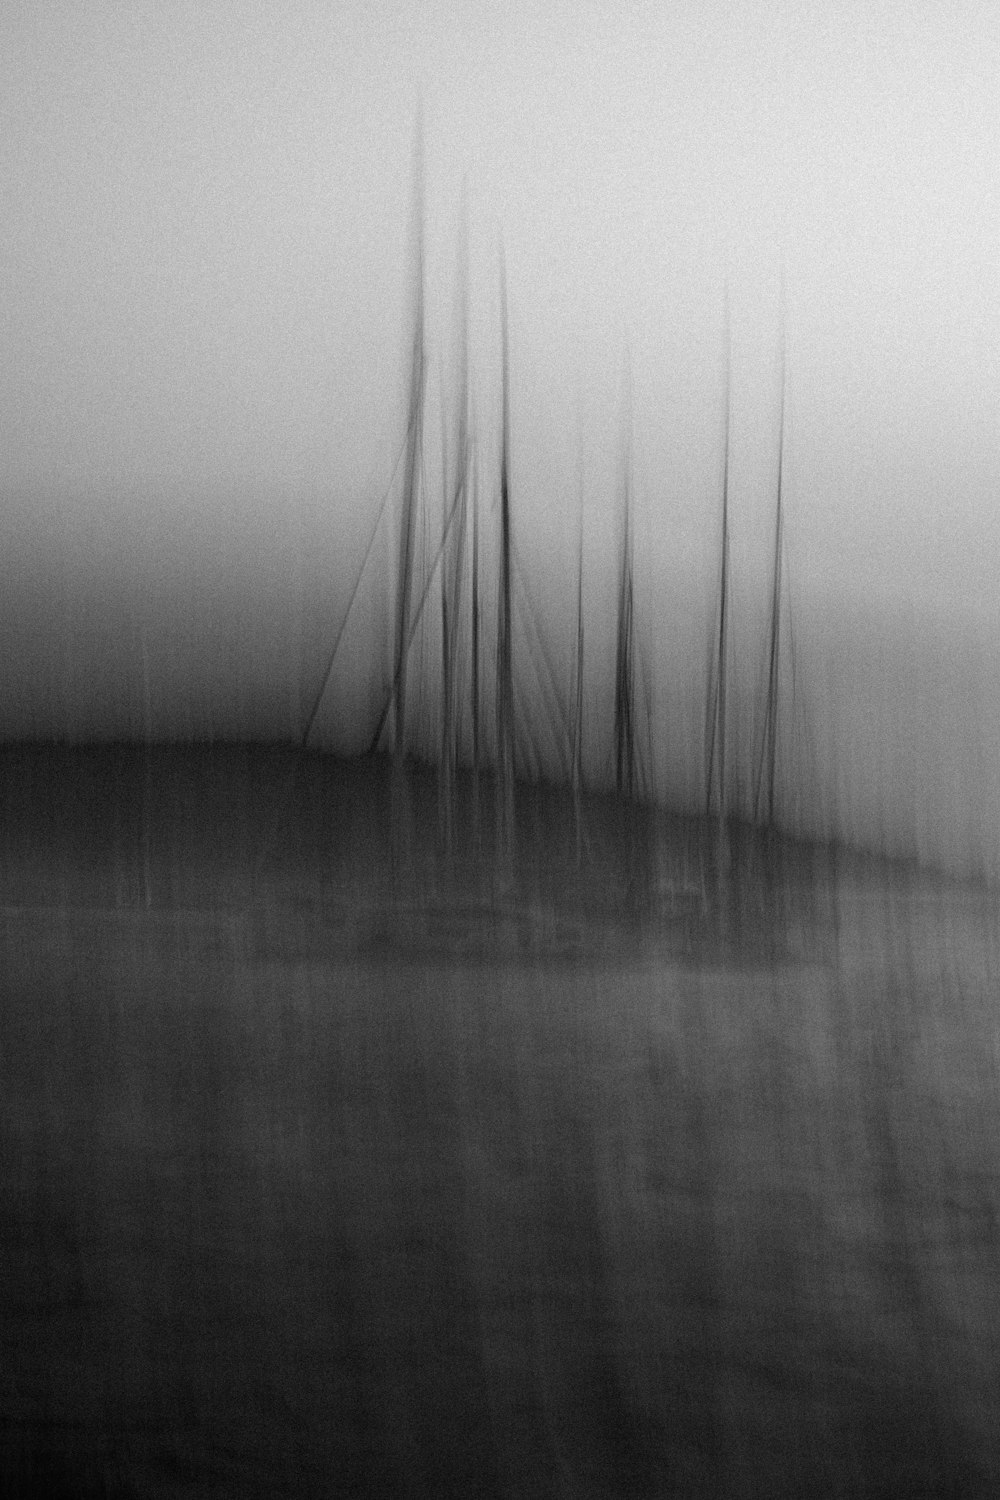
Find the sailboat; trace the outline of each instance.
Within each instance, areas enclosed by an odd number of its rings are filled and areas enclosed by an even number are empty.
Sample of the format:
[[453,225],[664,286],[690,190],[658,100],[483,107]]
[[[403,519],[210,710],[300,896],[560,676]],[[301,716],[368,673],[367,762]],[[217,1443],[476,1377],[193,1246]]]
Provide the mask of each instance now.
[[423,465],[423,431],[427,365],[426,347],[424,276],[424,161],[422,112],[418,106],[415,135],[412,222],[413,251],[412,282],[413,323],[403,489],[399,533],[392,679],[368,751],[375,753],[392,715],[392,759],[390,805],[393,879],[399,878],[410,866],[412,853],[412,808],[406,764],[408,722],[407,705],[409,651],[421,610],[413,611],[415,522]]
[[422,455],[426,360],[425,345],[423,215],[424,178],[422,113],[418,105],[414,146],[414,192],[411,221],[413,246],[412,269],[412,341],[406,427],[402,447],[376,517],[317,691],[301,737],[302,749],[307,748],[325,698],[340,647],[394,489],[400,463],[405,459],[399,532],[391,679],[369,746],[369,753],[376,752],[392,715],[394,779],[398,783],[406,750],[407,717],[406,713],[408,652],[413,633],[412,593],[413,589],[415,515],[422,465]]

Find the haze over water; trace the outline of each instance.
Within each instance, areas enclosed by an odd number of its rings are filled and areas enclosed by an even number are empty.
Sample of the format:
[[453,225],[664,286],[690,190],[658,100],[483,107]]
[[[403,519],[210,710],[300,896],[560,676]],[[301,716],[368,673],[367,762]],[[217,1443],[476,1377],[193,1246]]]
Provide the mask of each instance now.
[[[425,119],[429,494],[439,493],[440,389],[453,396],[460,193],[467,182],[472,368],[486,503],[496,490],[499,348],[498,241],[504,240],[509,285],[513,528],[540,622],[568,686],[572,666],[577,540],[583,505],[590,776],[609,773],[625,348],[631,365],[638,630],[651,666],[657,792],[693,807],[702,799],[704,692],[717,578],[725,374],[724,287],[730,308],[734,696],[746,725],[762,675],[777,455],[782,321],[787,355],[785,451],[786,558],[797,688],[782,751],[782,812],[793,826],[855,838],[996,876],[1000,853],[998,648],[1000,299],[997,273],[1000,23],[992,6],[707,4],[681,6],[509,5],[492,17],[477,5],[164,5],[9,4],[0,20],[3,357],[0,370],[0,736],[299,737],[404,438],[409,365],[413,132],[418,94]],[[396,486],[315,732],[316,745],[362,749],[374,726],[389,628]]]

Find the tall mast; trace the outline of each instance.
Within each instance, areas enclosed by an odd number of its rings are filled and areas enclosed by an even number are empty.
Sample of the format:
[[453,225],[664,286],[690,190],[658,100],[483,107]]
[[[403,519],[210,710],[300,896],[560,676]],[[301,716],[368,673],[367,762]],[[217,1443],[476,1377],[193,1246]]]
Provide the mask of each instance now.
[[[457,716],[454,692],[467,522],[469,474],[468,288],[468,233],[466,184],[463,183],[458,275],[458,299],[459,344],[457,389],[458,411],[458,448],[456,472],[452,480],[444,458],[447,441],[445,432],[442,438],[443,465],[446,476],[442,574],[442,638],[443,698],[441,758],[443,831],[446,851],[450,852],[452,839]],[[447,532],[457,506],[457,533],[449,544]],[[454,488],[454,494],[447,493],[449,479]]]
[[617,792],[631,796],[634,789],[635,758],[633,704],[633,590],[631,512],[631,369],[627,345],[624,385],[623,457],[623,526],[619,588],[616,659],[615,722],[616,776]]
[[773,825],[778,725],[780,670],[780,621],[782,578],[783,526],[783,464],[786,381],[784,324],[782,324],[781,341],[781,382],[778,463],[768,661],[768,683],[765,719],[755,807],[755,822],[759,817],[759,806],[762,788],[766,776],[765,826],[769,828]]
[[413,630],[411,617],[416,490],[421,470],[425,369],[424,303],[423,286],[423,137],[422,106],[418,98],[414,143],[414,190],[411,217],[411,242],[413,274],[411,284],[411,305],[413,340],[405,436],[393,472],[377,515],[347,605],[335,637],[324,674],[303,732],[301,743],[303,748],[307,745],[328,686],[346,626],[351,615],[386,507],[392,494],[399,465],[405,458],[397,575],[395,636],[392,643],[393,667],[384,703],[369,745],[369,755],[377,752],[389,719],[393,717],[393,742],[394,788],[405,754],[405,710],[407,658]]
[[498,850],[504,873],[510,875],[509,865],[512,855],[513,827],[514,723],[512,660],[510,499],[508,310],[506,263],[502,239],[500,249],[502,362],[502,418],[500,493],[500,568],[497,640],[497,703],[496,708],[498,752],[497,798]]
[[439,750],[439,814],[440,830],[446,853],[450,853],[452,838],[453,751],[452,708],[454,597],[455,582],[451,565],[453,545],[449,545],[452,477],[448,460],[447,406],[442,379],[441,418],[442,430],[442,528],[440,581],[442,674],[441,739]]
[[473,459],[470,465],[470,481],[472,485],[471,506],[472,513],[471,582],[471,707],[473,782],[473,820],[475,833],[478,839],[479,829],[479,792],[481,752],[480,745],[480,683],[479,678],[480,656],[479,543],[478,484]]
[[414,169],[411,232],[413,247],[412,275],[413,335],[408,421],[408,437],[400,537],[400,550],[397,587],[394,687],[394,765],[399,769],[405,754],[407,670],[413,578],[414,522],[422,452],[422,424],[425,377],[424,240],[424,149],[422,104],[418,100],[414,147]]
[[709,709],[709,746],[707,762],[706,815],[711,813],[714,787],[716,793],[716,809],[721,860],[726,861],[727,780],[726,776],[727,714],[729,522],[729,472],[731,356],[728,290],[727,286],[724,301],[725,389],[724,402],[721,555],[717,642]]
[[582,598],[583,566],[583,484],[582,431],[577,435],[581,445],[579,451],[579,499],[580,505],[578,543],[576,644],[576,655],[574,689],[574,718],[572,768],[572,788],[574,803],[574,815],[578,865],[582,856],[582,833],[581,810],[582,779],[583,705],[583,680],[584,636]]

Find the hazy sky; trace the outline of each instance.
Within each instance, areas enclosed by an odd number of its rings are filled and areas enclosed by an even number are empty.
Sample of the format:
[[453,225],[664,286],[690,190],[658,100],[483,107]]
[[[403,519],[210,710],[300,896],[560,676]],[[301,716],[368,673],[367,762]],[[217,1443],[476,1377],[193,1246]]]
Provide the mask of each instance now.
[[786,485],[789,571],[801,587],[995,615],[1000,544],[1000,14],[992,2],[705,0],[683,3],[316,3],[252,0],[6,0],[0,14],[0,513],[7,640],[62,660],[64,703],[81,659],[94,671],[147,632],[146,674],[161,686],[198,649],[221,681],[244,645],[254,651],[256,679],[294,720],[311,691],[350,579],[398,455],[405,425],[409,230],[414,114],[419,91],[426,125],[428,306],[432,389],[449,370],[461,185],[467,179],[477,403],[491,420],[497,375],[497,241],[502,232],[509,267],[515,522],[555,601],[572,575],[582,470],[591,587],[606,602],[611,578],[624,347],[631,351],[637,520],[649,590],[693,564],[709,570],[717,536],[723,377],[723,286],[728,283],[732,338],[732,490],[735,570],[752,582],[767,563],[776,456],[782,294],[787,348]]

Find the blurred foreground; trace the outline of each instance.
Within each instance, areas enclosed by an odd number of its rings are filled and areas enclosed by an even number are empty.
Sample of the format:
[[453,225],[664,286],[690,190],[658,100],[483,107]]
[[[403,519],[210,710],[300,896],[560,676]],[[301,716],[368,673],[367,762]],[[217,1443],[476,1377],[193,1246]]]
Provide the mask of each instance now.
[[734,831],[723,865],[713,829],[589,800],[580,829],[565,795],[519,791],[517,835],[507,863],[492,846],[493,798],[462,783],[447,853],[433,779],[414,774],[393,788],[387,763],[343,764],[280,750],[142,751],[0,751],[0,1270],[0,1494],[71,1496],[993,1496],[1000,1488],[1000,1047],[996,902],[992,893],[818,850],[758,844]]

